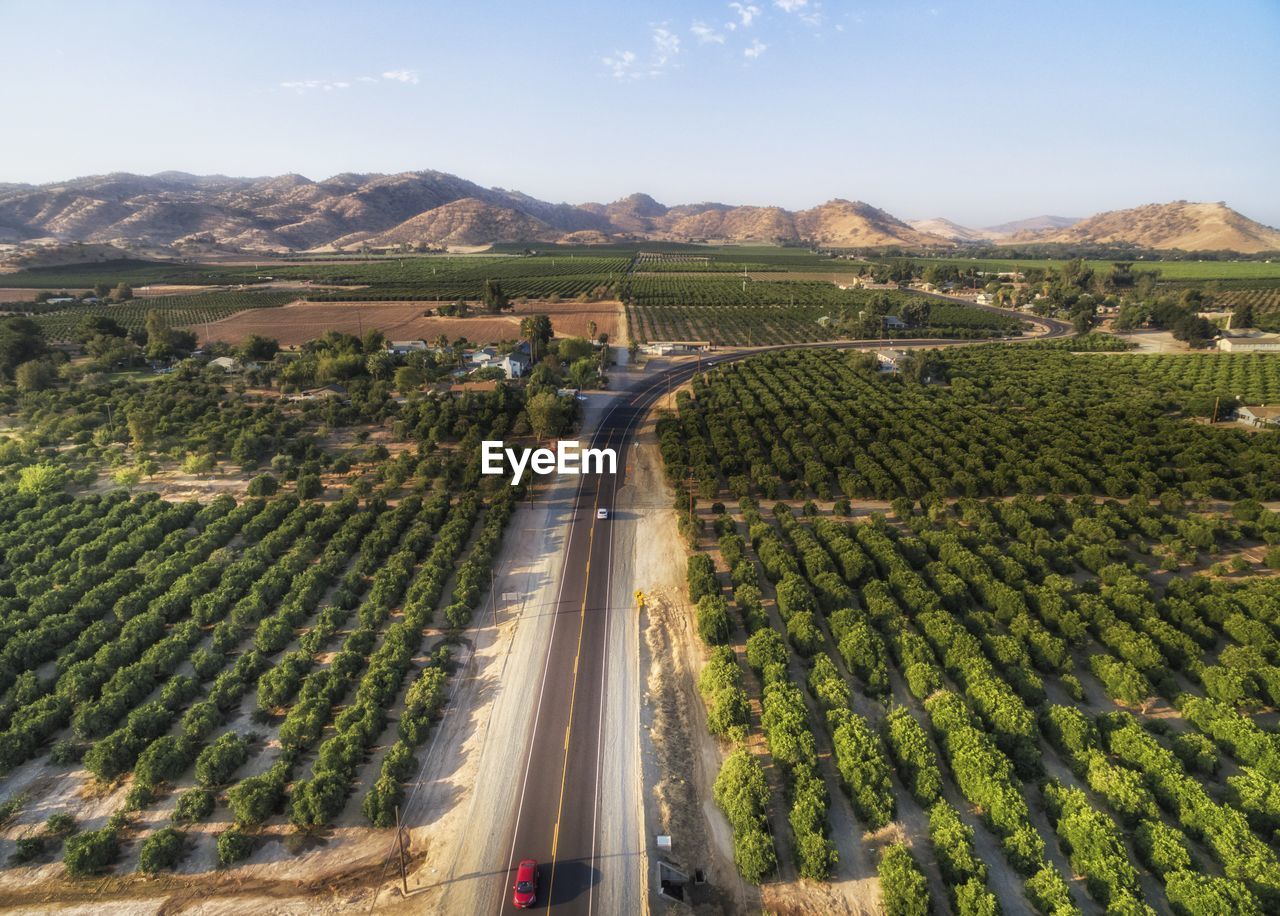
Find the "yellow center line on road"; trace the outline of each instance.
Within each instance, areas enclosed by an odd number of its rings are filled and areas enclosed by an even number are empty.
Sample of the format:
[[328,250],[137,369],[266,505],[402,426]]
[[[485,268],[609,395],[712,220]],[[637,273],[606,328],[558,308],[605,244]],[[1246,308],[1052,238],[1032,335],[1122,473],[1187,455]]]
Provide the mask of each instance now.
[[[552,895],[556,889],[556,870],[559,860],[559,830],[564,809],[564,789],[568,781],[568,748],[573,727],[573,713],[577,700],[577,670],[582,657],[582,633],[586,627],[586,594],[591,581],[591,549],[595,544],[595,532],[596,512],[600,507],[600,485],[595,486],[595,502],[591,508],[591,527],[586,538],[586,566],[582,580],[582,604],[577,625],[577,648],[573,654],[573,682],[568,703],[568,723],[564,729],[564,763],[561,769],[561,792],[556,810],[556,826],[552,833],[552,876],[547,886],[547,911],[553,906]],[[663,386],[665,380],[656,381],[632,396],[632,399],[643,399]],[[613,430],[608,437],[608,444],[613,444]],[[627,435],[623,434],[623,445]]]
[[565,732],[564,755],[560,793],[553,835],[551,876],[547,893],[547,909],[551,910],[555,876],[558,860],[558,843],[567,778],[570,738],[576,699],[577,678],[581,654],[587,604],[587,593],[589,585],[591,560],[594,549],[594,533],[597,519],[594,517],[599,504],[601,488],[597,485],[591,526],[589,532],[588,556],[584,572],[584,593],[580,611],[578,642],[575,655],[568,721]]

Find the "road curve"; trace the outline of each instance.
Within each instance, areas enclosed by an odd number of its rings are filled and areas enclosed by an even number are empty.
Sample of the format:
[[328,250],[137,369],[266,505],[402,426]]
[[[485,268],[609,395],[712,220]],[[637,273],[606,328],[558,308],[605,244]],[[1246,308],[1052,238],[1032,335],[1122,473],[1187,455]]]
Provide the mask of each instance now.
[[[600,821],[611,814],[599,811],[600,783],[611,775],[602,771],[602,712],[610,686],[605,675],[610,615],[635,613],[631,607],[610,607],[614,526],[628,521],[612,515],[616,494],[623,484],[633,432],[659,398],[703,369],[767,352],[798,347],[791,345],[716,352],[662,369],[616,400],[604,415],[589,441],[592,448],[613,448],[618,455],[617,472],[582,477],[577,488],[557,594],[551,610],[554,616],[541,676],[528,698],[533,727],[528,747],[509,749],[519,755],[520,784],[514,823],[505,870],[495,869],[505,882],[498,913],[515,913],[511,890],[519,861],[532,857],[541,865],[537,908],[548,907],[564,914],[592,914],[599,907],[594,895],[605,868],[638,866],[638,860],[630,857],[615,863],[596,857]],[[948,339],[822,341],[804,348],[849,348],[890,345],[898,349],[981,343]],[[1067,336],[1070,327],[1054,321],[1044,339]],[[644,901],[635,901],[631,911],[643,911]],[[608,511],[608,519],[597,518],[600,508]]]

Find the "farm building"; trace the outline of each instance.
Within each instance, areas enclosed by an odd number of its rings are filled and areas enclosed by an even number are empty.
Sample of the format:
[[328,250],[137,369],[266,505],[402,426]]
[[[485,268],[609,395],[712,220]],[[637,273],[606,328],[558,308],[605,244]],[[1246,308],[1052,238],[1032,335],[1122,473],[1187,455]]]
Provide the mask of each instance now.
[[386,346],[388,352],[396,356],[404,356],[414,352],[426,352],[429,348],[427,342],[423,340],[394,340],[388,342]]
[[306,390],[289,398],[294,401],[311,401],[333,399],[344,401],[348,399],[348,392],[343,386],[332,384]]
[[1220,351],[1237,353],[1246,352],[1280,352],[1280,334],[1265,333],[1254,329],[1234,329],[1226,332],[1224,336],[1218,339],[1217,347]]
[[1236,411],[1236,421],[1257,427],[1280,427],[1280,406],[1256,406],[1240,405]]
[[208,366],[220,369],[228,373],[238,372],[241,368],[241,362],[234,357],[222,356],[213,359],[209,361]]
[[643,352],[650,355],[672,355],[698,352],[710,349],[710,341],[652,341],[642,347]]
[[465,353],[465,363],[467,372],[472,372],[487,368],[501,368],[508,379],[521,378],[531,366],[529,347],[526,342],[522,342],[509,353],[499,353],[495,347],[489,346]]
[[876,355],[880,371],[889,372],[898,372],[903,361],[908,355],[907,351],[900,349],[877,350]]
[[505,355],[498,361],[498,365],[506,372],[507,378],[512,379],[521,377],[529,370],[531,363],[529,352],[518,349]]

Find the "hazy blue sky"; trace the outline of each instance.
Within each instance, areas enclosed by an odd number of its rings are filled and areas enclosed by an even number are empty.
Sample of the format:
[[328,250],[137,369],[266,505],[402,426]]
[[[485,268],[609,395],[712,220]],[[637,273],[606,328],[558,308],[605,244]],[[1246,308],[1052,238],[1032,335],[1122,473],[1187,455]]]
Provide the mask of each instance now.
[[1280,0],[1205,2],[948,2],[841,2],[837,0],[634,0],[630,2],[317,2],[0,0],[0,33],[5,35],[0,102],[0,181],[42,182],[107,171],[330,175],[434,168],[552,200],[608,200],[643,190],[668,203],[708,200],[804,207],[835,197],[860,198],[907,218],[941,215],[979,225],[1048,212],[1070,216],[1170,199],[1222,200],[1254,218],[1280,226]]

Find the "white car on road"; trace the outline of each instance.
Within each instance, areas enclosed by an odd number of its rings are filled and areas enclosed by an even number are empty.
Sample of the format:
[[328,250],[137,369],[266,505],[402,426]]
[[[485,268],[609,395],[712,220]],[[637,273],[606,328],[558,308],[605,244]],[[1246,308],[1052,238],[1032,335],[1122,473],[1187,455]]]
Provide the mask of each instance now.
[[609,515],[609,510],[606,508],[598,508],[596,518],[600,520],[604,520],[608,519]]

